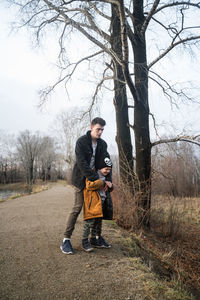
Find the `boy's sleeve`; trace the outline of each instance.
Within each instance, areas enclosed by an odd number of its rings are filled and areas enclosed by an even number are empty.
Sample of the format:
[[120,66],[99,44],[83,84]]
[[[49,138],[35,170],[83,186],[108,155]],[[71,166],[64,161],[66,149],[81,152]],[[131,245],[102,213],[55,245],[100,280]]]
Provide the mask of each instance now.
[[107,176],[106,174],[106,181],[110,181],[112,184],[112,168],[111,171]]
[[86,189],[91,190],[97,190],[104,186],[104,184],[103,180],[99,179],[94,181],[89,181],[87,178],[86,181]]

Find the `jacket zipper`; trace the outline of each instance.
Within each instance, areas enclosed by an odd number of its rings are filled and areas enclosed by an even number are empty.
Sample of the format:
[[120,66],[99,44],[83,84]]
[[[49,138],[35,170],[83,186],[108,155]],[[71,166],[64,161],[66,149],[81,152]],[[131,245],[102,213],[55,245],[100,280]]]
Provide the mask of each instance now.
[[100,196],[98,192],[96,192],[98,200],[99,200]]
[[89,208],[90,210],[92,200],[92,196],[91,195],[91,199],[89,203]]

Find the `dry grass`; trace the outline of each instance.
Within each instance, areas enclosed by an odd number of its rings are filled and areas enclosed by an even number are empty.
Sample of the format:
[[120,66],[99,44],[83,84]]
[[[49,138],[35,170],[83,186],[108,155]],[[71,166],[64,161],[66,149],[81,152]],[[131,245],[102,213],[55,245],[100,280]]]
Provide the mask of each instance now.
[[171,210],[175,211],[173,212],[182,219],[182,221],[192,224],[200,225],[200,197],[176,197],[170,196],[154,195],[156,196],[152,196],[152,210],[160,210],[160,209],[164,210],[165,214],[165,215],[169,215]]
[[151,217],[151,230],[148,232],[140,231],[139,233],[136,229],[135,224],[137,224],[137,215],[133,197],[127,193],[123,193],[123,197],[121,197],[122,193],[119,193],[116,188],[113,193],[114,212],[115,218],[118,224],[126,229],[130,230],[139,236],[145,247],[154,251],[161,261],[169,262],[174,268],[178,276],[183,282],[197,290],[200,289],[200,263],[199,259],[200,247],[200,198],[189,198],[179,197],[175,198],[171,196],[152,196]]
[[26,188],[26,184],[22,182],[17,182],[19,183],[2,184],[0,184],[0,191],[5,190],[18,190],[16,191],[24,190]]
[[[159,253],[170,261],[172,262],[178,273],[181,273],[182,279],[188,284],[200,290],[200,263],[199,259],[200,247],[200,198],[178,197],[154,196],[152,203],[151,231],[154,235],[149,244],[150,247],[156,248]],[[166,253],[170,253],[170,257],[167,257]]]

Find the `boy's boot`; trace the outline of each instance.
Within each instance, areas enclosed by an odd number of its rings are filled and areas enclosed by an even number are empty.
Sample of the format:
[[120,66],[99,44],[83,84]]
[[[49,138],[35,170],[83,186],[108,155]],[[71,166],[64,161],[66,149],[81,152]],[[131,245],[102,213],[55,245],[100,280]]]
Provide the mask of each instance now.
[[94,250],[89,241],[88,242],[88,238],[82,240],[82,245],[83,249],[87,252],[93,251]]
[[99,237],[98,235],[97,242],[102,245],[102,248],[111,248],[111,245],[106,241],[105,240],[101,235]]
[[90,242],[93,247],[98,248],[104,248],[103,244],[101,243],[99,239],[96,239],[96,237],[91,237]]

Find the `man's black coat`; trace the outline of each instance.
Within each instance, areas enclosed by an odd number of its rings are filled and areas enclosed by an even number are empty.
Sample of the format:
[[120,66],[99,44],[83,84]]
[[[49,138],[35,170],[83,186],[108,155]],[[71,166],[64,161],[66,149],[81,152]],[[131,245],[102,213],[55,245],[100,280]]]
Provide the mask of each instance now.
[[[97,173],[97,172],[94,172],[90,167],[90,163],[93,153],[91,134],[91,130],[86,133],[87,134],[82,136],[77,140],[75,148],[76,160],[72,173],[72,176],[71,181],[73,185],[81,190],[85,187],[85,180],[87,177],[90,181],[94,181],[100,178]],[[97,138],[97,145],[95,157],[95,170],[97,171],[99,169],[100,157],[107,155],[108,155],[109,158],[109,155],[107,151],[107,145],[105,141],[103,139],[99,138],[98,140]],[[109,181],[111,181],[111,174],[108,174],[106,178]]]

